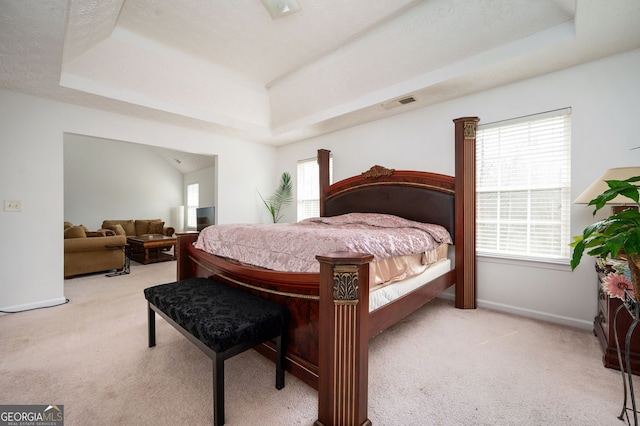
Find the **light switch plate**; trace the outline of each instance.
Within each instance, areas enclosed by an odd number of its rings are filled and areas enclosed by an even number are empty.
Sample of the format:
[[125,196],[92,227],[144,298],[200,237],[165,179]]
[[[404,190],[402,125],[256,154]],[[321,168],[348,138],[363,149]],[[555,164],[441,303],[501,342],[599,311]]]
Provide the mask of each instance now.
[[20,212],[22,209],[22,204],[21,200],[4,200],[4,211],[11,212]]

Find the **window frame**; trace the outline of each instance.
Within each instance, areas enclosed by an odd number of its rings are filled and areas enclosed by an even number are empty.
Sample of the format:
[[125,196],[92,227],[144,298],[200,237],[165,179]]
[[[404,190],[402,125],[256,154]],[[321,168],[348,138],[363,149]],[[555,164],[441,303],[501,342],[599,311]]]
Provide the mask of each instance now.
[[[199,206],[199,183],[195,182],[187,185],[187,206],[186,210],[187,216],[187,229],[197,229],[197,209]],[[193,197],[195,193],[195,201]],[[192,191],[193,187],[195,189]]]
[[[319,166],[316,157],[297,160],[296,175],[296,219],[299,221],[307,218],[319,216],[320,201],[319,186]],[[329,183],[333,184],[333,155],[330,153],[329,162]],[[307,176],[311,177],[312,182],[306,182],[306,177],[301,175],[301,166],[313,169]],[[314,214],[308,215],[303,213],[306,205],[315,203],[316,209]],[[309,192],[304,193],[305,189]]]
[[[569,264],[571,253],[569,245],[571,238],[570,220],[571,206],[571,107],[555,110],[477,126],[479,127],[476,136],[476,250],[478,256],[505,259],[564,264]],[[492,157],[486,153],[494,148],[487,144],[496,143],[496,138],[500,144],[506,141],[518,150],[517,155],[507,157],[518,159],[528,166],[527,181],[523,186],[512,186],[511,181],[504,176],[519,176],[517,172],[509,174],[502,170],[509,161],[499,156]],[[511,139],[524,138],[534,152],[539,145],[546,149],[550,145],[557,143],[560,157],[553,157],[555,165],[552,175],[557,175],[557,184],[548,182],[549,177],[535,169],[534,164],[540,164],[523,157],[530,154],[526,149]],[[491,210],[491,204],[487,203],[483,206],[488,194],[496,194],[496,198],[518,192],[527,194],[526,209],[514,211],[522,212],[526,210],[526,219],[513,220],[502,216],[499,209],[502,204],[495,202],[496,212],[491,216],[483,213]],[[515,228],[518,224],[526,227],[525,235],[527,248],[523,250],[513,249],[520,241],[510,245],[499,241],[498,231],[511,227]],[[557,192],[556,199],[550,206],[558,205],[557,212],[545,205],[548,210],[535,207],[530,198],[545,190]],[[510,183],[504,184],[498,183],[492,188],[487,183],[486,175],[500,174],[498,180],[503,179]],[[554,233],[543,230],[539,233],[531,233],[531,226],[555,226],[560,230]],[[507,137],[494,135],[502,130],[506,132],[513,131],[516,136]],[[543,242],[554,247],[555,252],[541,252],[539,248],[546,247]],[[542,159],[552,154],[541,152],[536,158]],[[483,225],[487,230],[489,225],[494,225],[495,230],[483,232]],[[483,140],[492,131],[492,143]],[[545,184],[531,183],[541,176]],[[551,130],[549,134],[538,133],[538,129]],[[494,246],[483,245],[483,241],[491,241]],[[487,238],[492,232],[496,233],[495,239]],[[538,213],[538,219],[532,217],[532,213]],[[545,214],[551,218],[541,219]],[[549,238],[550,244],[543,240]],[[531,244],[538,248],[532,250]],[[524,133],[514,132],[520,129]],[[515,165],[520,163],[511,160]],[[540,127],[541,123],[548,127]],[[483,170],[490,170],[483,174]]]

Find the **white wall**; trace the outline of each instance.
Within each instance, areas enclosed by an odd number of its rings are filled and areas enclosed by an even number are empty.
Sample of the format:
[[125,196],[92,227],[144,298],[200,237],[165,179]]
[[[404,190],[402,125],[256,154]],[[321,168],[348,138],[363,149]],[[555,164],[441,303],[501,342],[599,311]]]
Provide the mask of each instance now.
[[0,197],[4,200],[22,200],[23,208],[19,213],[0,211],[0,233],[2,237],[0,248],[0,267],[3,275],[0,281],[0,310],[16,310],[64,302],[63,257],[64,186],[63,181],[63,137],[66,132],[122,141],[153,145],[195,153],[218,155],[218,219],[220,223],[263,221],[264,211],[256,195],[256,188],[264,191],[263,182],[271,182],[279,173],[273,168],[276,161],[276,149],[253,143],[222,137],[211,134],[52,101],[32,96],[0,90]]
[[[454,174],[453,119],[465,116],[477,116],[485,123],[572,106],[572,176],[573,198],[578,195],[607,168],[640,165],[640,150],[629,150],[640,145],[636,124],[639,113],[640,85],[640,49],[603,60],[479,93],[287,146],[279,149],[278,168],[295,173],[296,160],[312,157],[318,148],[330,149],[334,157],[334,181],[362,172],[375,164],[398,169],[416,169],[448,174]],[[572,273],[568,265],[556,265],[527,262],[503,261],[479,258],[477,280],[479,305],[584,328],[591,329],[596,309],[596,276],[591,258],[586,260]],[[579,234],[585,226],[592,222],[591,211],[575,204],[572,209],[572,235]]]
[[64,219],[76,225],[82,224],[91,230],[100,230],[103,220],[138,219],[161,218],[166,226],[176,227],[174,209],[183,204],[183,174],[148,146],[65,133],[64,139]]

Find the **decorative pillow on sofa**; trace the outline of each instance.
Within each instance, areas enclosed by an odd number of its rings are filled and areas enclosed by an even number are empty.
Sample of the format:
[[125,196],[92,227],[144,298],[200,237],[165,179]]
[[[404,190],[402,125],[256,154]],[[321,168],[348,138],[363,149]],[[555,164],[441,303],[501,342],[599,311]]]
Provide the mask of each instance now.
[[164,226],[164,222],[162,221],[154,221],[149,223],[148,233],[151,234],[163,234]]
[[136,235],[143,235],[152,233],[149,229],[149,224],[153,222],[159,222],[162,220],[160,219],[148,219],[142,220],[139,219],[135,220],[135,225]]
[[72,238],[86,238],[86,233],[82,226],[74,226],[66,229],[65,229],[64,233],[64,237],[65,239]]
[[114,231],[115,235],[127,235],[126,232],[121,224],[110,225],[108,229]]
[[136,229],[133,220],[104,220],[102,224],[102,229],[112,229],[111,227],[118,224],[122,226],[127,236],[136,236]]
[[137,236],[148,234],[149,232],[149,225],[150,221],[148,220],[135,220],[135,232]]

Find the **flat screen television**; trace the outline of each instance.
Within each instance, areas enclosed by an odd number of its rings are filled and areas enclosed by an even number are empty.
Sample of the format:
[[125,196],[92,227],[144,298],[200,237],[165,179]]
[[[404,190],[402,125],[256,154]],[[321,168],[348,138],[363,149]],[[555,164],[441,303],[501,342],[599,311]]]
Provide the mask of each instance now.
[[215,212],[214,207],[200,207],[196,209],[197,225],[197,231],[200,231],[206,227],[215,224],[215,215],[214,217]]

